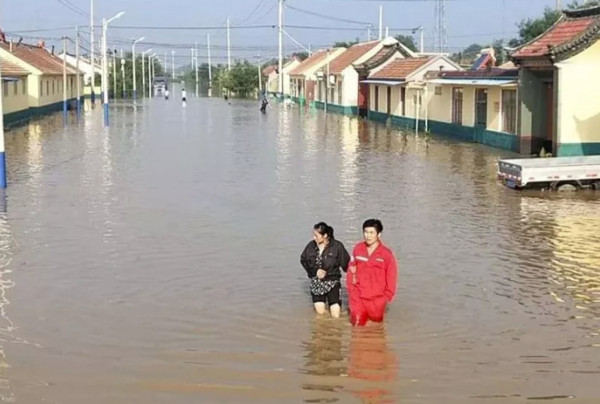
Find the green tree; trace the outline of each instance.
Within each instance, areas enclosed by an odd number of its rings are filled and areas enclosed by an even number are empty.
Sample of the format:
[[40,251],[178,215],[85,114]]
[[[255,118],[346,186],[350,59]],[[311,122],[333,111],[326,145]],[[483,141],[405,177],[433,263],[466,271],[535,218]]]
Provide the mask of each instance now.
[[[109,90],[109,94],[116,98],[123,98],[123,76],[121,68],[122,64],[120,54],[114,59],[109,54],[109,65],[108,69],[109,75],[109,81],[108,86]],[[147,59],[143,71],[141,57],[138,53],[136,56],[136,77],[137,97],[142,97],[147,96],[148,82],[148,72],[149,64]],[[133,95],[133,72],[132,53],[124,53],[123,59],[125,62],[124,66],[125,76],[125,88],[126,90],[125,97],[130,99]],[[165,73],[163,67],[159,61],[153,58],[155,76],[161,76]],[[113,74],[114,70],[112,63],[116,62],[116,77]],[[116,79],[116,94],[113,94]],[[146,87],[144,88],[143,83],[144,79],[146,82]]]
[[405,46],[409,49],[414,52],[418,52],[417,46],[415,42],[414,37],[409,35],[398,35],[394,38],[399,42]]
[[350,41],[346,42],[342,41],[335,42],[333,46],[335,48],[340,48],[342,47],[349,48],[354,45],[360,42],[359,41],[357,38],[355,41]]
[[225,71],[220,74],[218,79],[223,89],[233,92],[237,96],[243,98],[249,97],[258,87],[258,76],[257,67],[247,61],[237,61],[230,71]]

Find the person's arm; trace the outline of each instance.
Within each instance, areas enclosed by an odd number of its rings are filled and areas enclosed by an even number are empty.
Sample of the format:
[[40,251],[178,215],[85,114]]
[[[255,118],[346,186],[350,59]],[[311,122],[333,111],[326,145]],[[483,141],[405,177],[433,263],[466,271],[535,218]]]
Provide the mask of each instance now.
[[386,259],[386,269],[385,273],[386,279],[386,286],[384,294],[388,302],[392,302],[395,296],[397,284],[397,276],[398,272],[397,261],[393,253],[390,251],[388,259]]
[[338,255],[338,261],[340,264],[340,266],[345,273],[346,271],[347,273],[350,262],[350,256],[347,251],[345,247],[342,243],[340,243],[340,247]]
[[306,271],[309,278],[311,278],[315,276],[314,270],[311,267],[309,260],[309,248],[311,247],[311,243],[309,243],[305,248],[301,255],[300,260],[301,264]]

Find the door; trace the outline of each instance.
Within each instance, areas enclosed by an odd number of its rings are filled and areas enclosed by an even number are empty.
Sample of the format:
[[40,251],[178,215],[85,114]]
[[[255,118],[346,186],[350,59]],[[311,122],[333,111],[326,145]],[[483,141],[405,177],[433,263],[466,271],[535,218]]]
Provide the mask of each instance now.
[[[365,117],[367,116],[368,112],[369,99],[369,95],[370,91],[369,84],[365,83],[359,83],[358,103],[359,115]],[[367,79],[365,78],[361,78],[360,81]]]
[[387,114],[390,115],[391,115],[391,93],[392,88],[389,86],[387,88]]
[[406,116],[406,89],[405,87],[401,87],[401,96],[402,112],[402,116]]
[[487,128],[487,89],[476,89],[475,99],[476,107],[475,105],[476,110],[475,119],[475,126],[483,128]]

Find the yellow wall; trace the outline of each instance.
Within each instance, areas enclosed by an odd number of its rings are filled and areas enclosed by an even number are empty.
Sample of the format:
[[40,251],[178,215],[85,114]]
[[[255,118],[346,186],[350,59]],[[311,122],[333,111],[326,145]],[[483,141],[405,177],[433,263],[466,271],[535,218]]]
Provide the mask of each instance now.
[[[35,76],[31,75],[30,78],[29,95],[29,102],[31,107],[39,107],[49,105],[63,101],[63,89],[62,91],[63,80],[63,76]],[[67,96],[69,99],[76,98],[76,88],[75,75],[67,76]],[[70,77],[73,77],[73,85],[71,86]],[[52,85],[54,81],[54,92]],[[83,87],[81,89],[83,92]]]
[[[19,82],[3,82],[3,87],[1,91],[4,91],[4,86],[7,86],[8,91],[6,95],[3,93],[2,103],[3,107],[3,113],[6,114],[26,110],[29,108],[28,99],[28,94],[23,92],[24,89],[23,86],[27,86],[26,82],[27,78],[26,76],[19,77]],[[15,85],[17,88],[17,94],[14,93]]]
[[[428,91],[428,98],[429,118],[437,121],[450,123],[452,119],[452,86],[429,84]],[[441,87],[442,91],[442,95],[435,95],[435,91],[436,87]]]
[[597,78],[600,67],[600,40],[593,45],[581,53],[563,62],[557,64],[558,70],[558,89],[557,112],[558,116],[557,131],[557,143],[595,143],[600,142],[600,82]]

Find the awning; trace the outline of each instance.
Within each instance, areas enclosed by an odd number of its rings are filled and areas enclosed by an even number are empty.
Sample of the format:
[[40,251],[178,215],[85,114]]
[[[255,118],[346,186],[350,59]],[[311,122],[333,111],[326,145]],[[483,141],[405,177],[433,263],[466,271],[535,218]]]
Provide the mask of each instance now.
[[397,86],[406,84],[406,82],[387,81],[379,80],[362,80],[364,81],[360,81],[360,83],[367,84],[374,84],[390,86]]
[[517,84],[517,79],[477,79],[434,79],[427,82],[434,84],[441,84],[463,86],[481,86],[485,87],[504,86],[511,86]]
[[2,81],[5,82],[14,82],[19,81],[19,78],[12,77],[8,77],[2,76]]

